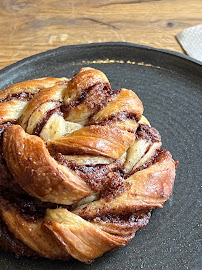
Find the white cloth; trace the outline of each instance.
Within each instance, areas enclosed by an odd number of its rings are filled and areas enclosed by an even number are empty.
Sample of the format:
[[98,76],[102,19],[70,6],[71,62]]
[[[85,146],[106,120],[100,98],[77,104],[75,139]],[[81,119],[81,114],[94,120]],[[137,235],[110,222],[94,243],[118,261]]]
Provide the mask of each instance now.
[[176,35],[177,39],[187,54],[192,57],[200,61],[202,61],[202,24],[196,26],[188,28]]

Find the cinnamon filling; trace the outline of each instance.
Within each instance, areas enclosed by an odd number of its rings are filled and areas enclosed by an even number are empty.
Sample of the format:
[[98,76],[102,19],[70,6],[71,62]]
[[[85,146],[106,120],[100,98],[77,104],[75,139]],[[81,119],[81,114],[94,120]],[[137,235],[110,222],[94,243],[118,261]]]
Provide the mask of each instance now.
[[100,82],[82,91],[79,98],[76,99],[78,100],[72,101],[66,105],[61,105],[61,110],[64,114],[66,119],[69,114],[72,108],[74,108],[80,105],[81,104],[85,104],[92,112],[89,118],[89,120],[98,112],[109,102],[114,98],[114,96],[120,92],[120,89],[116,90],[112,90],[109,84],[110,83],[104,83]]
[[119,94],[121,90],[122,89],[113,90],[106,84],[105,83],[104,87],[97,87],[95,90],[97,91],[92,91],[93,95],[92,95],[91,99],[85,101],[87,102],[85,103],[88,108],[92,110],[92,112],[89,118],[89,124],[93,124],[93,122],[92,120],[94,115],[95,115],[102,109],[110,102],[115,98],[115,96]]
[[[112,170],[109,164],[97,165],[80,165],[74,161],[72,160],[67,160],[63,155],[59,153],[54,157],[56,161],[62,165],[67,167],[76,172],[90,187],[95,192],[100,190],[107,178],[107,176]],[[117,161],[113,169],[114,171],[119,169],[121,166],[120,162]]]
[[128,112],[124,112],[124,111],[119,113],[113,114],[112,114],[106,118],[101,120],[102,121],[96,121],[91,124],[96,125],[104,125],[111,124],[113,122],[118,121],[131,120],[136,122],[138,121],[137,116],[136,114],[131,112],[130,113]]
[[[40,106],[48,102],[56,103],[55,104],[55,108],[53,109],[57,109],[60,105],[61,103],[59,101],[55,100],[49,100],[47,101],[42,103],[33,110],[29,116],[26,122],[25,123],[25,131],[27,127],[30,119],[31,118],[33,113],[38,110]],[[41,121],[43,121],[43,120],[46,116],[46,114],[50,111],[46,112],[42,120],[38,122],[40,123],[38,123],[37,122],[37,127],[38,125],[39,124],[40,126]],[[45,126],[46,121],[44,124]]]
[[45,116],[41,119],[42,120],[38,122],[34,129],[32,134],[38,136],[39,136],[43,128],[51,116],[55,113],[57,113],[59,115],[63,115],[63,114],[60,110],[59,108],[55,108],[51,110],[46,112],[44,115]]
[[159,142],[161,141],[161,137],[158,131],[154,128],[144,124],[139,124],[139,128],[138,126],[136,133],[136,138],[138,139],[142,138],[140,139],[144,139],[146,140],[152,144],[155,142]]
[[[0,203],[4,203],[5,207],[9,209],[13,207],[18,214],[20,214],[21,217],[28,222],[35,222],[44,217],[47,208],[54,209],[60,206],[56,204],[47,202],[43,202],[26,194],[22,194],[14,192],[11,193],[10,189],[6,189],[2,187],[0,187]],[[67,208],[69,207],[64,207]]]
[[103,198],[104,198],[108,201],[110,201],[112,200],[119,195],[123,193],[130,188],[130,184],[123,179],[119,174],[115,173],[108,174],[109,180],[103,183],[103,188],[100,193],[100,197]]
[[69,80],[62,80],[64,81],[59,81],[54,84],[56,85],[64,85],[68,84]]
[[8,94],[8,96],[0,100],[0,103],[7,102],[14,99],[17,100],[28,101],[32,99],[35,94],[36,93],[26,92],[22,92],[20,93],[16,93]]
[[117,224],[121,225],[121,224],[128,228],[133,227],[134,229],[134,226],[141,227],[146,226],[151,216],[151,210],[145,210],[147,209],[138,211],[135,212],[127,211],[120,214],[116,214],[108,212],[106,214],[99,212],[94,216],[89,217],[83,213],[83,214],[80,215],[82,218],[90,222],[92,221],[97,223],[102,222]]
[[165,158],[167,154],[167,150],[163,149],[159,148],[161,149],[157,149],[154,155],[146,162],[141,166],[135,169],[136,170],[132,172],[133,174],[137,172],[147,168],[152,165],[158,162],[159,160],[164,158],[164,156]]

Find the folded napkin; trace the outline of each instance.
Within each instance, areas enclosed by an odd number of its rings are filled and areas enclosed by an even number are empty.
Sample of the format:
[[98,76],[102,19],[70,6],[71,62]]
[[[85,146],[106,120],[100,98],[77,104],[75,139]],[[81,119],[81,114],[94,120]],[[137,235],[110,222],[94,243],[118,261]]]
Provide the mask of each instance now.
[[202,61],[202,24],[192,27],[186,29],[181,32],[176,36],[178,41],[181,45],[187,54],[192,57],[200,61]]

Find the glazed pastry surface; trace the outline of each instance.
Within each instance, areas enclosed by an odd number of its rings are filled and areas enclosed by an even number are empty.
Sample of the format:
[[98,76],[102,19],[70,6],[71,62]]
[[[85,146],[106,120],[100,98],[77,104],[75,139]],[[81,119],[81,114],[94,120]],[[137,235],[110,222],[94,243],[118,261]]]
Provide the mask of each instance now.
[[152,209],[157,207],[162,208],[165,202],[171,195],[174,183],[176,163],[169,152],[161,147],[161,138],[159,133],[143,115],[143,106],[141,101],[133,91],[124,88],[113,90],[105,74],[98,70],[90,68],[82,68],[71,80],[64,78],[44,78],[27,81],[15,84],[0,92],[0,245],[5,249],[15,253],[16,257],[25,256],[36,257],[40,256],[52,259],[68,260],[72,257],[87,264],[107,251],[126,245],[132,239],[139,228],[146,226],[149,221]]

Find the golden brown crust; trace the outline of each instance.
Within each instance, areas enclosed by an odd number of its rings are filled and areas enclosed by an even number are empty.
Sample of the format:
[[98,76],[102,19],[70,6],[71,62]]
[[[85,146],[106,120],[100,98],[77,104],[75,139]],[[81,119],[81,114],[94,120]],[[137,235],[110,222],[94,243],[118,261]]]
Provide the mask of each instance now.
[[93,117],[91,120],[92,123],[95,122],[99,123],[106,119],[110,119],[110,116],[123,115],[127,113],[129,116],[131,115],[135,117],[138,122],[141,118],[143,111],[143,106],[141,101],[137,96],[135,93],[130,90],[126,89],[120,89],[120,91],[118,95]]
[[29,194],[43,201],[47,201],[64,204],[70,204],[92,194],[92,190],[87,185],[75,172],[65,167],[58,164],[49,154],[42,139],[36,136],[26,134],[20,126],[16,125],[12,125],[5,130],[3,142],[3,153],[9,168],[18,184]]
[[110,85],[108,80],[104,73],[98,70],[90,68],[82,68],[79,73],[75,74],[73,78],[69,81],[64,99],[65,106],[66,105],[70,103],[70,102],[78,99],[83,91],[87,89],[88,89],[96,84],[101,83]]
[[52,234],[55,238],[71,256],[83,262],[89,263],[94,259],[100,256],[105,252],[119,246],[123,246],[129,241],[130,237],[125,237],[115,236],[111,234],[107,233],[100,229],[96,225],[92,225],[91,223],[84,220],[78,216],[70,212],[65,209],[59,209],[55,210],[48,210],[46,218],[47,222],[45,221],[44,225]]
[[58,104],[62,101],[64,96],[64,92],[66,89],[66,85],[57,85],[52,87],[50,88],[52,89],[45,89],[42,91],[36,94],[32,99],[27,105],[22,114],[19,120],[19,123],[27,133],[32,134],[34,129],[35,125],[40,121],[47,109],[52,110],[58,107]]
[[38,220],[33,222],[25,220],[15,209],[15,208],[10,205],[8,205],[8,201],[4,200],[0,195],[0,215],[8,227],[11,232],[20,240],[34,251],[41,256],[52,259],[59,259],[68,260],[70,256],[63,250],[45,230],[43,230],[42,224],[42,220]]
[[29,80],[17,83],[10,86],[4,90],[0,92],[0,100],[2,100],[13,94],[18,94],[22,93],[23,90],[25,92],[30,91],[31,93],[35,93],[42,89],[54,86],[56,83],[66,81],[64,80],[69,80],[65,78],[58,78],[46,77],[48,78],[44,78]]
[[2,124],[8,121],[13,121],[18,119],[21,115],[23,111],[23,110],[28,103],[29,99],[40,91],[47,88],[52,87],[56,84],[60,82],[69,81],[65,78],[44,78],[40,79],[30,80],[23,82],[22,82],[12,85],[3,91],[0,92],[0,124]]
[[[47,142],[48,149],[53,155],[55,151],[65,154],[87,154],[102,155],[108,157],[116,159],[120,158],[133,143],[135,138],[134,134],[128,132],[114,127],[102,126],[96,126],[92,125],[92,126],[85,127],[76,131],[65,137]],[[116,144],[113,142],[116,141]]]
[[[72,257],[87,263],[100,256],[107,251],[124,245],[134,237],[136,230],[148,224],[151,210],[156,207],[161,208],[172,192],[174,181],[176,164],[168,151],[161,149],[161,139],[157,130],[151,127],[147,119],[142,115],[143,111],[142,103],[135,93],[130,90],[124,89],[112,90],[108,79],[101,71],[90,68],[84,68],[70,80],[66,79],[49,78],[37,79],[16,84],[6,89],[0,93],[0,146],[0,215],[11,233],[40,256],[53,259],[61,259],[66,260]],[[13,201],[13,196],[17,196],[18,200]]]

